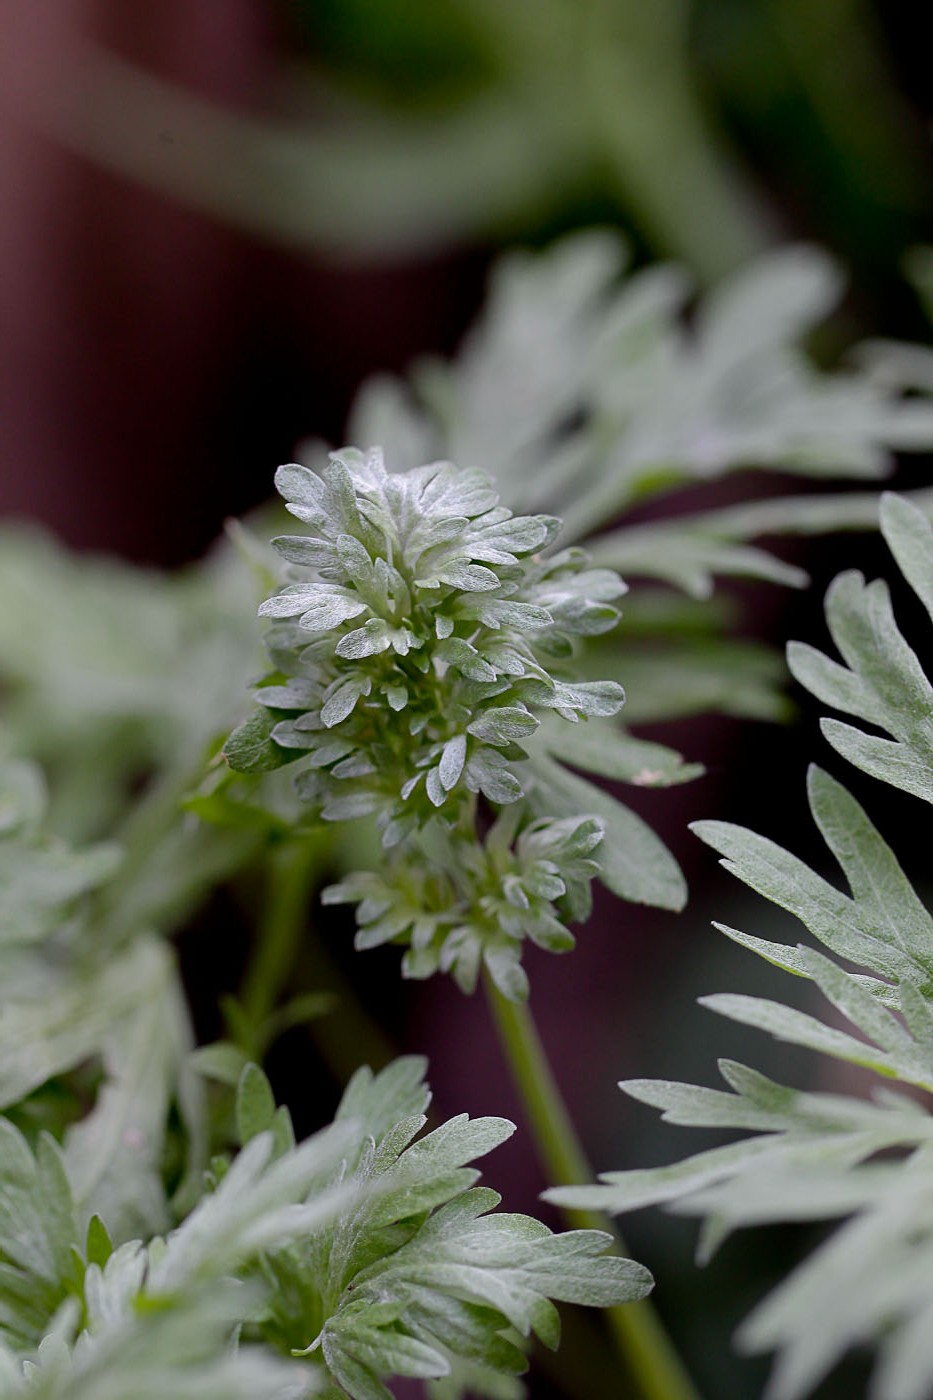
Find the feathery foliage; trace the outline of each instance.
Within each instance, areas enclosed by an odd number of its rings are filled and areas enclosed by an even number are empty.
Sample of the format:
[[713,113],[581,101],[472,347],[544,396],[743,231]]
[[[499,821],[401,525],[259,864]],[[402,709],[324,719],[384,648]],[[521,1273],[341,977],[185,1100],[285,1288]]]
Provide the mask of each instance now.
[[[794,1400],[809,1392],[849,1347],[872,1342],[881,1350],[871,1392],[881,1400],[922,1400],[933,1391],[933,1316],[925,1283],[933,1262],[933,1198],[929,1181],[933,1150],[933,1121],[924,1102],[887,1086],[892,1082],[933,1093],[933,920],[885,841],[856,800],[829,775],[814,767],[809,780],[810,810],[849,887],[846,893],[766,838],[722,822],[699,822],[694,828],[738,878],[800,920],[824,949],[787,946],[724,927],[722,932],[787,972],[812,980],[830,1006],[820,1017],[758,997],[719,995],[702,998],[708,1008],[790,1043],[869,1069],[883,1078],[871,1098],[794,1091],[730,1060],[719,1065],[729,1092],[669,1082],[633,1081],[621,1086],[677,1124],[746,1130],[752,1135],[664,1168],[608,1173],[598,1186],[552,1191],[551,1199],[621,1211],[660,1202],[704,1220],[699,1254],[705,1259],[736,1228],[753,1224],[826,1219],[843,1222],[743,1323],[738,1342],[750,1350],[777,1350],[778,1357],[768,1394],[778,1400]],[[895,736],[884,740],[835,721],[824,721],[824,732],[840,753],[885,782],[931,801],[928,721],[932,694],[918,658],[895,624],[886,587],[847,573],[831,587],[826,618],[845,666],[800,645],[792,649],[794,672],[817,696]],[[933,578],[933,528],[905,499],[888,495],[882,504],[882,527],[893,556],[929,611]]]
[[[363,1069],[351,1080],[333,1126],[296,1147],[287,1111],[276,1110],[267,1081],[255,1065],[244,1070],[236,1101],[242,1150],[213,1164],[213,1187],[166,1238],[129,1240],[114,1250],[105,1221],[96,1214],[82,1231],[66,1159],[48,1136],[40,1138],[35,1154],[13,1124],[0,1118],[0,1393],[3,1397],[83,1395],[154,1397],[174,1385],[191,1394],[287,1397],[324,1393],[361,1400],[388,1396],[383,1376],[445,1377],[458,1357],[485,1372],[515,1376],[528,1365],[520,1342],[533,1332],[551,1347],[559,1340],[559,1319],[551,1299],[603,1306],[642,1297],[652,1285],[646,1270],[629,1260],[604,1255],[611,1237],[594,1230],[554,1234],[529,1217],[495,1212],[499,1195],[475,1184],[480,1172],[467,1164],[491,1150],[514,1130],[507,1120],[457,1117],[419,1138],[429,1098],[422,1059],[398,1060],[376,1077]],[[246,1343],[231,1354],[228,1340],[237,1331]],[[300,1363],[279,1362],[276,1353],[304,1358]]]

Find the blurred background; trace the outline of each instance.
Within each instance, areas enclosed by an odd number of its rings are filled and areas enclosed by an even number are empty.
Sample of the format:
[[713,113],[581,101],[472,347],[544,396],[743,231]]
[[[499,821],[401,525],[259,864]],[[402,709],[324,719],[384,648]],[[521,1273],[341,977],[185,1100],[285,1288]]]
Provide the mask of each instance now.
[[[932,98],[919,7],[902,0],[651,0],[245,0],[35,0],[0,7],[0,514],[42,522],[72,546],[168,567],[199,557],[229,517],[269,497],[273,470],[309,435],[339,442],[354,391],[373,370],[401,370],[424,351],[452,352],[481,304],[487,268],[498,251],[599,223],[625,230],[637,265],[664,257],[684,264],[702,289],[771,245],[800,237],[823,244],[847,267],[853,289],[814,352],[829,357],[863,335],[930,339],[921,308],[902,275],[906,251],[933,240]],[[628,1075],[701,1076],[717,1050],[740,1053],[689,1004],[696,991],[736,985],[728,953],[707,932],[710,916],[742,926],[741,900],[683,832],[687,818],[718,814],[752,822],[763,791],[772,794],[769,833],[800,850],[803,761],[799,731],[709,719],[663,735],[712,769],[698,785],[645,796],[642,812],[665,833],[689,874],[695,898],[681,919],[606,902],[571,960],[530,959],[537,1011],[597,1167],[642,1165],[671,1153],[646,1111],[625,1108],[613,1082]],[[710,1394],[758,1395],[763,1368],[728,1357],[727,1334],[796,1246],[733,1244],[712,1278],[690,1272],[691,1231],[661,1220],[631,1224],[635,1250],[665,1280],[657,1298]],[[430,1052],[441,1111],[509,1112],[510,1100],[482,1009],[437,986],[395,992],[393,953],[363,987],[397,1046]],[[874,543],[843,540],[803,558],[818,587],[803,601],[755,588],[740,592],[751,633],[818,637],[821,587],[842,564],[884,567]],[[192,989],[209,1024],[216,934],[207,917],[189,938]],[[531,1208],[541,1183],[513,1142],[493,1179],[512,1171],[516,1208]],[[280,1053],[283,1090],[297,1096],[307,1072],[290,1070],[298,1040]],[[532,1393],[562,1395],[560,1377],[539,1378]],[[928,463],[914,461],[906,484],[929,481]],[[854,1372],[822,1393],[852,1394]],[[717,1291],[724,1303],[714,1319],[704,1304]],[[811,753],[816,742],[812,717],[802,720]]]
[[915,330],[898,266],[906,247],[929,236],[933,188],[928,127],[930,101],[916,6],[843,0],[808,6],[798,0],[508,0],[171,0],[127,6],[116,0],[38,0],[0,14],[0,293],[5,331],[0,386],[0,510],[42,517],[72,542],[172,564],[202,552],[224,516],[266,498],[272,466],[309,432],[339,439],[351,394],[369,371],[404,366],[417,352],[453,348],[479,303],[488,260],[507,243],[541,243],[582,224],[619,224],[634,239],[640,258],[675,257],[708,283],[772,241],[804,236],[827,244],[847,265],[859,290],[850,313],[874,333]]

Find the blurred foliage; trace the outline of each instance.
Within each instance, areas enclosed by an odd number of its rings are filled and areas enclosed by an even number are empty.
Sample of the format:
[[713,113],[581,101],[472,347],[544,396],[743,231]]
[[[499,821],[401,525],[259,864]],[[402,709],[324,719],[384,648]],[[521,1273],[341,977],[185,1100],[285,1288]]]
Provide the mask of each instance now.
[[[32,114],[61,140],[100,161],[264,237],[341,257],[396,257],[469,240],[542,236],[596,218],[624,220],[656,254],[679,256],[706,282],[741,264],[794,223],[830,239],[871,276],[921,234],[930,212],[929,173],[920,120],[897,90],[871,10],[860,0],[823,7],[773,0],[738,6],[728,0],[639,4],[637,0],[512,0],[455,0],[444,7],[379,0],[278,0],[294,61],[283,66],[266,115],[249,116],[212,105],[100,48],[87,48],[78,84]],[[153,133],[167,130],[173,142],[153,141]]]

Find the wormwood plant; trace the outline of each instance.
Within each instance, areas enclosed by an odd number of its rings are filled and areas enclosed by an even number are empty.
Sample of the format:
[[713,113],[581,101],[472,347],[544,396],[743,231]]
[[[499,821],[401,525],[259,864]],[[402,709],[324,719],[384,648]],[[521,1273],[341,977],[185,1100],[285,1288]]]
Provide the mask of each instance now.
[[[204,563],[171,580],[104,561],[76,561],[41,536],[9,533],[0,542],[0,1397],[164,1397],[385,1399],[392,1375],[424,1379],[434,1400],[518,1396],[528,1338],[557,1343],[555,1300],[603,1306],[633,1387],[654,1400],[687,1400],[692,1387],[643,1301],[650,1276],[616,1252],[598,1217],[578,1208],[566,1234],[502,1211],[471,1165],[513,1131],[502,1119],[426,1123],[425,1063],[396,1057],[332,969],[317,982],[299,975],[312,895],[338,872],[322,899],[355,905],[359,947],[398,944],[406,976],[450,973],[466,992],[482,980],[550,1182],[578,1187],[590,1173],[536,1037],[521,960],[526,939],[557,953],[571,948],[597,876],[622,899],[679,909],[687,893],[676,861],[653,831],[597,780],[653,787],[692,779],[701,768],[629,732],[628,723],[715,708],[776,718],[784,709],[775,659],[735,637],[735,618],[710,595],[720,573],[800,584],[801,574],[749,542],[763,533],[873,524],[873,495],[822,496],[682,514],[662,524],[625,523],[625,513],[651,497],[745,465],[873,478],[887,469],[889,449],[933,443],[930,405],[899,394],[906,377],[895,356],[836,373],[818,373],[798,344],[838,291],[834,269],[813,249],[776,253],[707,299],[686,328],[683,276],[666,267],[620,279],[625,250],[614,236],[593,234],[502,264],[484,317],[453,364],[418,367],[409,386],[380,380],[362,390],[351,436],[384,448],[329,454],[317,444],[276,478],[281,496],[303,529],[264,546],[265,524],[241,528]],[[217,1042],[199,1046],[170,940],[221,885],[258,909],[254,952]],[[334,1123],[298,1145],[257,1063],[282,1030],[306,1019],[348,1085]],[[870,719],[897,709],[894,683],[874,693],[809,655],[814,680]],[[892,730],[909,758],[925,733],[914,715],[921,685]],[[875,742],[837,733],[870,763]],[[627,592],[615,569],[647,581]]]
[[[865,811],[838,781],[814,766],[808,780],[810,810],[849,887],[847,893],[766,838],[717,820],[695,823],[694,831],[722,856],[725,869],[799,919],[826,951],[802,944],[795,948],[720,925],[721,932],[788,973],[811,980],[829,1005],[821,1017],[766,999],[726,994],[702,998],[708,1008],[790,1043],[870,1070],[877,1078],[866,1094],[796,1091],[732,1060],[719,1062],[728,1091],[642,1079],[621,1086],[677,1124],[753,1133],[668,1167],[605,1174],[602,1185],[552,1191],[551,1199],[621,1211],[660,1202],[704,1220],[699,1255],[705,1261],[740,1226],[774,1222],[826,1220],[842,1222],[745,1321],[737,1337],[743,1349],[778,1351],[768,1395],[790,1400],[806,1395],[849,1347],[870,1342],[880,1349],[871,1393],[883,1400],[922,1400],[933,1392],[933,1336],[929,1281],[933,1258],[932,1125],[927,1103],[910,1090],[933,1091],[933,918]],[[827,717],[822,731],[836,752],[870,775],[928,803],[933,801],[933,689],[918,657],[897,627],[887,587],[851,571],[837,578],[826,599],[826,617],[841,663],[804,644],[791,644],[788,660],[797,679],[822,701],[872,728]],[[927,519],[905,499],[888,494],[882,504],[882,529],[895,561],[933,619],[933,531]]]

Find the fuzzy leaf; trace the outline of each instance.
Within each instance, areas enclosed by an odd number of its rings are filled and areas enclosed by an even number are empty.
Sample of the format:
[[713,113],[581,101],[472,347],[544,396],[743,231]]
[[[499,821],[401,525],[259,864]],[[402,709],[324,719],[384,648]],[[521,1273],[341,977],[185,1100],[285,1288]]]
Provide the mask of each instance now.
[[605,778],[629,782],[639,786],[664,786],[693,780],[704,772],[703,765],[685,763],[680,755],[663,745],[638,739],[617,727],[592,720],[585,724],[569,725],[548,720],[542,726],[541,741],[552,757],[572,766]]
[[35,1156],[17,1129],[4,1118],[0,1118],[0,1340],[20,1350],[36,1346],[54,1313],[70,1291],[73,1268],[72,1249],[78,1238],[70,1187],[59,1150],[49,1137],[41,1138]]
[[223,752],[225,760],[234,771],[250,774],[270,772],[292,761],[294,755],[277,744],[271,736],[279,720],[266,709],[259,709],[234,731],[225,742]]
[[[542,809],[569,814],[588,812],[598,817],[604,826],[604,839],[598,854],[601,881],[621,898],[662,908],[680,909],[686,900],[686,886],[679,868],[670,853],[651,829],[629,809],[593,785],[546,760],[535,760],[536,770],[541,773]],[[539,788],[531,797],[537,806]]]

